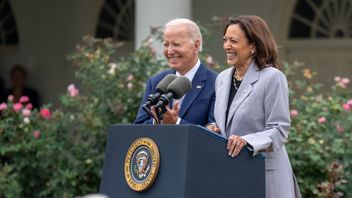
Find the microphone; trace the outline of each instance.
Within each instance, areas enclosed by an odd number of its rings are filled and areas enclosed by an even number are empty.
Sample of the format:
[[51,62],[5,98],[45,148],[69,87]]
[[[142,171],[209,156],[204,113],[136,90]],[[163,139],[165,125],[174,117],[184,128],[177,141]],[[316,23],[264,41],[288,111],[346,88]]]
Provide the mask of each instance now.
[[155,94],[151,94],[147,97],[147,101],[143,104],[143,108],[146,112],[147,109],[149,111],[150,106],[155,104],[159,101],[158,100],[162,94],[167,93],[167,88],[169,84],[177,78],[178,77],[174,74],[168,74],[159,82],[156,88],[156,92]]
[[179,99],[183,97],[192,87],[192,85],[190,81],[187,77],[181,76],[179,77],[178,77],[174,80],[168,85],[167,90],[168,93],[161,95],[159,100],[157,104],[156,103],[155,108],[162,108],[163,110],[164,113],[165,111],[165,110],[164,106],[169,104],[170,100],[170,99],[174,98],[175,99]]

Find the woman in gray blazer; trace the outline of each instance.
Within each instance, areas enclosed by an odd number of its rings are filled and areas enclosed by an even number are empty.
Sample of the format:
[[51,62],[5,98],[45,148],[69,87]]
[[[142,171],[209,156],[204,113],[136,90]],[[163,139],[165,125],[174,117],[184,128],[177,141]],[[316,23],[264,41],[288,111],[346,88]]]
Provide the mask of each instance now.
[[260,152],[265,156],[266,174],[266,198],[292,198],[301,197],[299,190],[284,144],[287,140],[290,126],[290,121],[287,80],[284,75],[280,70],[280,65],[278,59],[277,46],[267,25],[264,20],[257,16],[242,16],[229,19],[224,31],[223,46],[227,56],[227,63],[232,66],[219,74],[216,80],[215,88],[216,94],[215,108],[214,112],[216,124],[208,125],[208,129],[219,133],[228,138],[227,151],[233,157],[237,156],[244,146],[249,147],[253,152],[253,156]]

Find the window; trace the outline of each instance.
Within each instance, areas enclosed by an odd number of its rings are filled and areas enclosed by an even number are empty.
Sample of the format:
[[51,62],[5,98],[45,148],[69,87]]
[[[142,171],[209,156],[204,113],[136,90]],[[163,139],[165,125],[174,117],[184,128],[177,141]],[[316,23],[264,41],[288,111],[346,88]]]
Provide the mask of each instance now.
[[294,13],[291,19],[291,23],[290,27],[289,36],[291,38],[307,38],[330,39],[332,38],[337,39],[341,39],[352,38],[352,0],[298,0],[295,6]]
[[100,13],[96,33],[96,37],[101,38],[111,37],[111,38],[122,41],[134,41],[134,27],[135,9],[135,5],[134,0],[105,0],[104,4]]
[[17,45],[18,43],[18,37],[16,25],[15,18],[12,12],[11,6],[9,2],[9,0],[0,0],[0,46],[13,45]]

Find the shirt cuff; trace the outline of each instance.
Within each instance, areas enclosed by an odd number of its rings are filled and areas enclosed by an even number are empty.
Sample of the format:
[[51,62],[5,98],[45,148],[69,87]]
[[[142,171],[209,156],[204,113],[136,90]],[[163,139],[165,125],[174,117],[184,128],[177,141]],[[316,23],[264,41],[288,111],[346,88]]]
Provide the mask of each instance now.
[[177,122],[174,124],[179,125],[181,121],[181,120],[180,116],[179,118],[178,116]]

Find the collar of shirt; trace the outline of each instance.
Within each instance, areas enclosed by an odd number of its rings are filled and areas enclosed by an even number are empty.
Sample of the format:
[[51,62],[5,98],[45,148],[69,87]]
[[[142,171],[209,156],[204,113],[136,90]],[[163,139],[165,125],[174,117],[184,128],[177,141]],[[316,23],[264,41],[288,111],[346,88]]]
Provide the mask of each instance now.
[[[190,80],[191,83],[200,65],[200,60],[198,59],[194,67],[190,70],[184,75],[186,77]],[[176,76],[182,76],[179,72],[176,71]]]

